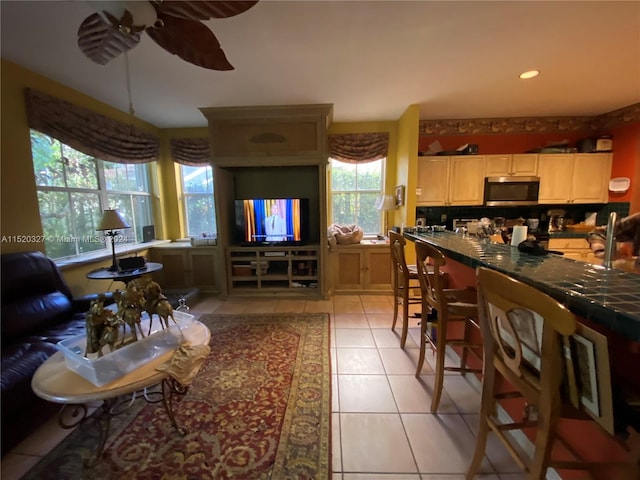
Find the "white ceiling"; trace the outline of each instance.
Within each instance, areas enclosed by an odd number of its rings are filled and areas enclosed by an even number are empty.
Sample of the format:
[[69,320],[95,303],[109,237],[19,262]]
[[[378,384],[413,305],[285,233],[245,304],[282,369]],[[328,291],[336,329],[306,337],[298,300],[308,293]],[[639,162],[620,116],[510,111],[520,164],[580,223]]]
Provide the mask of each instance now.
[[[640,1],[505,1],[291,1],[261,0],[256,6],[236,17],[205,22],[216,35],[235,71],[223,72],[208,70],[189,64],[163,50],[144,33],[141,43],[129,52],[133,100],[136,116],[161,128],[206,126],[198,107],[334,103],[334,122],[397,120],[410,104],[421,104],[421,119],[596,115],[640,102]],[[118,57],[105,66],[92,63],[77,49],[76,32],[83,19],[94,12],[90,1],[1,1],[1,56],[124,111],[128,110],[124,56]],[[529,81],[518,80],[518,73],[533,68],[541,70],[541,76]]]

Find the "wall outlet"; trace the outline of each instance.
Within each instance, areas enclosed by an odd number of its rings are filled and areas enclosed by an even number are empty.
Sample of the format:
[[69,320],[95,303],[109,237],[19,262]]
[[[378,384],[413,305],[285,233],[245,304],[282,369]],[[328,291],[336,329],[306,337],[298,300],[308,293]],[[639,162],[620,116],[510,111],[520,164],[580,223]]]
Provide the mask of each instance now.
[[440,219],[441,222],[446,222],[447,220],[447,214],[443,214],[445,213],[441,214]]

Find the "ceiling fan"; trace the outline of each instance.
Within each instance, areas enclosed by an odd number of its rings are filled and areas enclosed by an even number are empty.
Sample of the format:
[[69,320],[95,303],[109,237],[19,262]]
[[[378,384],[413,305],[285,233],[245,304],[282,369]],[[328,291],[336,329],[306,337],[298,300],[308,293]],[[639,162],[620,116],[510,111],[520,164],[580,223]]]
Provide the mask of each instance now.
[[234,69],[227,59],[216,37],[202,21],[212,18],[228,18],[244,12],[254,6],[258,0],[248,1],[204,1],[151,0],[147,1],[112,1],[90,2],[99,13],[95,13],[86,18],[81,24],[78,31],[78,46],[87,57],[98,64],[104,65],[117,56],[133,48],[140,42],[141,35],[144,31],[162,48],[190,63],[208,69],[225,71]]

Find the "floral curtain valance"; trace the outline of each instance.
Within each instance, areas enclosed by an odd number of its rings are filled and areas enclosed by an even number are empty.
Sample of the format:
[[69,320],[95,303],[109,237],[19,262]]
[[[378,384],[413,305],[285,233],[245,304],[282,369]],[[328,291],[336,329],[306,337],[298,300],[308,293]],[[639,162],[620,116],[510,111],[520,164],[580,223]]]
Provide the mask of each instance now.
[[336,134],[328,135],[330,157],[341,161],[349,163],[368,162],[378,160],[386,157],[388,153],[389,137],[389,132],[383,132],[379,133]]
[[160,151],[159,138],[132,125],[126,124],[79,106],[32,89],[25,89],[27,117],[30,127],[54,138],[79,151],[102,160],[120,163],[144,163],[158,160]]
[[174,162],[185,165],[194,166],[200,166],[210,163],[210,143],[209,138],[172,138],[170,141],[171,156]]

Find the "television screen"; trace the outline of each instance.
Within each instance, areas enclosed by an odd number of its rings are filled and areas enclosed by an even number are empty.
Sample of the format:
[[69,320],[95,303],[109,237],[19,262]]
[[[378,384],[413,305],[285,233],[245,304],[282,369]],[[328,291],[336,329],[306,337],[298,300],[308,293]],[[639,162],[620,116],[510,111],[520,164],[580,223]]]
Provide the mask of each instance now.
[[280,198],[278,199],[244,199],[235,201],[235,214],[237,237],[238,241],[241,245],[274,244],[298,245],[306,241],[308,222],[308,199],[288,198]]

